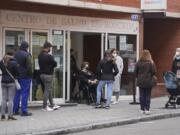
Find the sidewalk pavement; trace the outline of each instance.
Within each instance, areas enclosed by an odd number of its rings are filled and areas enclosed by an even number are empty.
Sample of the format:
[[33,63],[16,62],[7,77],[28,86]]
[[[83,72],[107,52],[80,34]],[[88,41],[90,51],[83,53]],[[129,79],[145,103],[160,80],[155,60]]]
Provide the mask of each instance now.
[[165,104],[169,98],[167,97],[158,98],[152,99],[151,108],[151,115],[145,115],[140,113],[139,105],[131,105],[128,103],[132,101],[120,101],[120,104],[112,105],[109,110],[105,109],[96,109],[92,106],[85,105],[81,104],[76,106],[70,107],[62,107],[59,109],[51,112],[47,112],[43,111],[39,108],[31,108],[30,111],[34,115],[26,117],[17,116],[15,117],[19,120],[15,121],[0,121],[0,135],[55,135],[64,134],[83,131],[86,130],[96,129],[101,128],[114,126],[123,125],[134,123],[159,119],[174,117],[180,116],[180,108],[174,109],[165,109]]

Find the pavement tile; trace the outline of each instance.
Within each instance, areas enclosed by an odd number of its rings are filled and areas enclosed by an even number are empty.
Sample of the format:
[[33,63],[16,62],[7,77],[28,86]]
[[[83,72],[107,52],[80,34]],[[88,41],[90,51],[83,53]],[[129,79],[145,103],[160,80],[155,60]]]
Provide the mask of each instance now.
[[151,114],[150,116],[146,116],[142,114],[140,114],[139,109],[139,105],[129,105],[129,101],[121,101],[119,104],[110,106],[112,108],[108,110],[104,109],[95,109],[93,108],[95,107],[82,104],[79,105],[74,107],[63,107],[58,110],[51,112],[45,112],[38,108],[29,110],[33,113],[33,115],[29,117],[25,117],[17,116],[18,121],[0,121],[0,135],[11,135],[34,134],[42,133],[46,130],[47,132],[51,131],[55,133],[59,130],[69,129],[67,131],[75,132],[80,131],[80,128],[75,128],[77,127],[81,127],[81,131],[82,130],[103,127],[103,123],[106,123],[107,126],[111,125],[112,126],[116,124],[115,121],[129,121],[131,120],[138,121],[139,118],[144,118],[141,120],[145,120],[150,118],[153,116],[165,114],[169,117],[170,114],[177,114],[178,117],[180,113],[180,108],[174,109],[165,109],[164,106],[168,99],[168,97],[163,97],[161,98],[156,98],[152,100],[151,107]]

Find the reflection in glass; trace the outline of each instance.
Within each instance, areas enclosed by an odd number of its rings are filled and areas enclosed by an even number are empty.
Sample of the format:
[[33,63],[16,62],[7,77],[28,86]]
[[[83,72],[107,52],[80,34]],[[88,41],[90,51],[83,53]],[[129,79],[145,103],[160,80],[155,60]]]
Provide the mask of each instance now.
[[38,56],[40,53],[42,49],[44,42],[47,41],[48,37],[48,36],[47,32],[32,32],[32,52],[33,64],[34,74],[33,72],[32,88],[32,100],[42,100],[43,96],[44,87],[42,81],[41,82],[39,71]]
[[5,33],[5,53],[9,52],[14,53],[18,50],[20,45],[21,45],[21,42],[25,40],[25,32],[23,31],[16,31],[6,30]]

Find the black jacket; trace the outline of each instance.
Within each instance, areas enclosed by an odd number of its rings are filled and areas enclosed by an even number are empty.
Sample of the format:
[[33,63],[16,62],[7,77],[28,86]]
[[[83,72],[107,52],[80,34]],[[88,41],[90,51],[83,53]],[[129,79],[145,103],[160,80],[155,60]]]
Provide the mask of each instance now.
[[93,80],[97,79],[96,78],[95,74],[88,70],[87,71],[81,70],[79,73],[79,80],[84,83],[86,84],[90,84],[88,82],[88,80],[94,81]]
[[32,78],[32,65],[31,58],[31,54],[25,50],[20,50],[16,52],[14,57],[15,57],[16,60],[19,66],[19,78]]
[[2,78],[1,82],[4,83],[13,83],[14,81],[14,80],[9,74],[6,69],[7,68],[9,72],[13,75],[14,78],[17,78],[19,74],[18,66],[16,61],[13,59],[11,59],[8,64],[6,68],[5,67],[5,66],[2,60],[0,62],[0,68],[2,72]]
[[155,64],[150,61],[146,60],[140,60],[136,63],[135,70],[136,71],[134,71],[137,78],[137,86],[141,87],[142,88],[152,88],[153,86],[153,82],[152,84],[153,78],[154,74],[155,76],[156,70]]
[[114,76],[115,76],[117,75],[119,71],[116,64],[112,61],[113,60],[108,61],[105,59],[104,59],[100,61],[98,65],[97,70],[98,79],[101,80],[114,80]]
[[57,64],[52,55],[51,55],[46,52],[42,51],[39,55],[38,57],[38,61],[40,69],[40,74],[43,74],[52,75],[55,67],[57,66]]

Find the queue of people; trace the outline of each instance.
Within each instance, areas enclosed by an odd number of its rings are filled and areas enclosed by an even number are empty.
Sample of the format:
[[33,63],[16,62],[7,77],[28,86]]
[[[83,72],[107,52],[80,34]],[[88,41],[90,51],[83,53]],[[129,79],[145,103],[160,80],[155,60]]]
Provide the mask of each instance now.
[[[6,119],[5,112],[6,114],[6,106],[8,109],[8,120],[16,120],[16,118],[12,115],[30,116],[33,114],[28,111],[28,100],[30,91],[30,87],[33,75],[32,68],[32,60],[31,55],[28,51],[29,44],[25,41],[23,41],[19,49],[15,54],[7,53],[0,62],[0,68],[2,72],[1,88],[2,88],[1,115],[2,120]],[[87,90],[85,95],[88,100],[91,94],[92,101],[95,102],[95,108],[104,108],[109,109],[111,104],[118,104],[120,94],[121,82],[121,77],[124,67],[123,63],[123,59],[118,55],[118,49],[112,49],[106,51],[102,60],[98,63],[97,70],[96,74],[90,71],[89,68],[90,62],[83,62],[81,66],[81,70],[78,69],[76,63],[75,59],[72,54],[73,71],[72,75],[73,87],[74,90],[77,75],[80,81],[81,85]],[[151,55],[151,53],[147,50],[143,50],[141,55],[135,66],[135,70],[134,72],[137,79],[136,85],[140,88],[140,109],[141,113],[145,114],[149,114],[150,112],[151,93],[152,89],[156,84],[156,80],[155,76],[156,72],[156,67]],[[43,111],[52,111],[58,109],[60,106],[54,104],[51,92],[52,92],[52,84],[54,68],[58,65],[50,53],[52,46],[52,44],[48,42],[45,42],[40,53],[38,57],[38,63],[40,68],[38,73],[39,73],[42,85],[43,85]],[[172,71],[176,74],[178,79],[180,79],[180,48],[178,48],[174,57],[172,67]],[[107,98],[104,105],[102,106],[101,102],[103,98],[103,90],[105,85],[107,85]],[[17,91],[15,81],[17,79],[22,89],[18,90]],[[111,103],[111,99],[113,92],[115,96],[115,101]],[[48,106],[48,99],[50,104]],[[20,107],[20,101],[21,103],[21,110]]]

